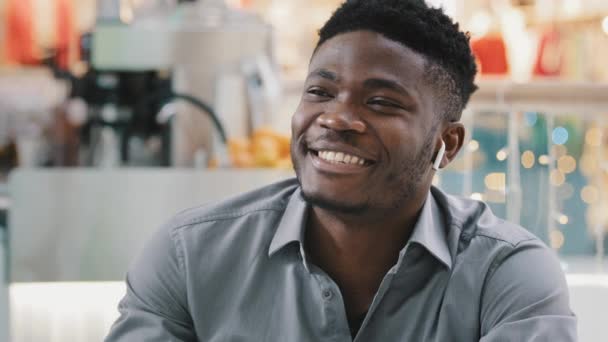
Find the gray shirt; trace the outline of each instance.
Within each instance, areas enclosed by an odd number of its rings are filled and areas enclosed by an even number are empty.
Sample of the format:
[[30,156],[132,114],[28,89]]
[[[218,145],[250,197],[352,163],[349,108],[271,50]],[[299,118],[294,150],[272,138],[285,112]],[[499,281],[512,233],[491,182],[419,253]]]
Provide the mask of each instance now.
[[[217,204],[191,209],[177,215],[154,236],[131,267],[127,277],[127,293],[119,305],[120,316],[111,329],[106,341],[271,341],[352,341],[340,289],[331,278],[308,260],[303,243],[308,205],[302,200],[296,180],[286,180]],[[576,341],[576,320],[569,307],[568,289],[555,254],[525,229],[497,218],[483,202],[450,196],[432,187],[410,240],[401,251],[397,262],[384,277],[354,341],[481,341],[485,342]]]

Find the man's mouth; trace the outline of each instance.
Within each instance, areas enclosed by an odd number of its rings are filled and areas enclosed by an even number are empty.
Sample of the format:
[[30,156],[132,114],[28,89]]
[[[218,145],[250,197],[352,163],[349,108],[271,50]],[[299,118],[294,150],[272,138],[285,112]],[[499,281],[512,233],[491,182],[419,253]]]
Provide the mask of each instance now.
[[366,159],[360,156],[355,155],[340,151],[326,150],[318,150],[309,149],[309,152],[325,162],[332,164],[339,164],[357,166],[363,167],[372,165],[374,162]]

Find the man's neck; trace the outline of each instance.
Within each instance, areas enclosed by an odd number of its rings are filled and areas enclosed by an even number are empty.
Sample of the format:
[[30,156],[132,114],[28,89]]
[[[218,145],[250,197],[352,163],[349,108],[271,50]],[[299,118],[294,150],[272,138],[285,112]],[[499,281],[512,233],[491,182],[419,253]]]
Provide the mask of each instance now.
[[[306,231],[306,244],[308,252],[312,254],[315,261],[328,266],[332,264],[357,265],[357,269],[371,270],[380,269],[387,271],[396,262],[399,252],[408,241],[426,198],[426,197],[416,200],[412,200],[406,208],[379,211],[365,215],[355,215],[336,213],[316,207],[311,208]],[[356,269],[351,269],[354,273]]]
[[318,207],[312,207],[309,213],[308,223],[306,228],[305,247],[313,263],[325,271],[339,286],[344,299],[348,318],[352,319],[366,312],[386,273],[397,262],[400,250],[404,247],[410,237],[428,193],[418,198],[409,200],[407,207],[382,212],[368,213],[368,215],[346,215],[328,211]]

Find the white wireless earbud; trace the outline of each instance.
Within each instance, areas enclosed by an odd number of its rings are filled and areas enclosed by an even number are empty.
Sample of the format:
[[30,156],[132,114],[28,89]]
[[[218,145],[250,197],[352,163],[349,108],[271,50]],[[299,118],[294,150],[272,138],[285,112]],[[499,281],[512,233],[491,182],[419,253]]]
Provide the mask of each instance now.
[[438,171],[441,163],[443,159],[445,152],[446,148],[445,144],[443,140],[441,140],[441,146],[437,154],[432,167],[435,171]]

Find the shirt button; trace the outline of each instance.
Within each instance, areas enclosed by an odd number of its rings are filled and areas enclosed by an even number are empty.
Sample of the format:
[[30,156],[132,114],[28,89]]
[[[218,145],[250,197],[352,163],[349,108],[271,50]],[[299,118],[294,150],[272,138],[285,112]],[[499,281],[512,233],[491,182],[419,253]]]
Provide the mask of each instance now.
[[333,296],[333,292],[330,290],[328,289],[323,291],[323,295],[324,299],[328,300],[332,298]]

